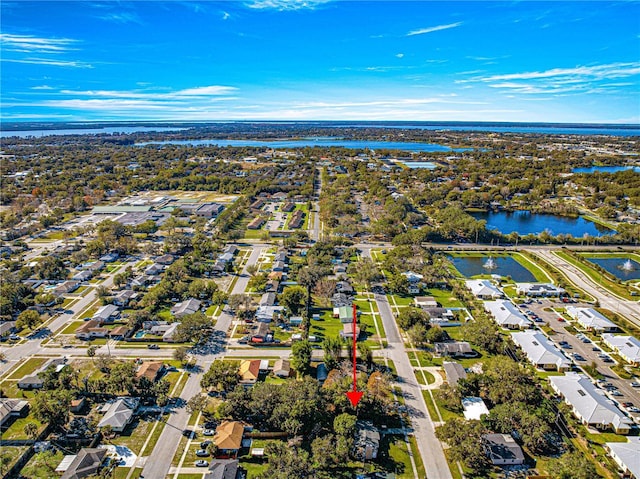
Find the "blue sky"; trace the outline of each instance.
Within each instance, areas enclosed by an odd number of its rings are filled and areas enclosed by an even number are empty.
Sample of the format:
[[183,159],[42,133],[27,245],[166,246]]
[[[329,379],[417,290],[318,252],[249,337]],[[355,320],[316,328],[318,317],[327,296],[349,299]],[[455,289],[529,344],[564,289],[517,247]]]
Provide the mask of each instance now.
[[3,121],[166,120],[440,120],[640,123],[640,2],[532,2],[472,2],[272,0],[181,2],[58,2],[1,1],[1,117]]

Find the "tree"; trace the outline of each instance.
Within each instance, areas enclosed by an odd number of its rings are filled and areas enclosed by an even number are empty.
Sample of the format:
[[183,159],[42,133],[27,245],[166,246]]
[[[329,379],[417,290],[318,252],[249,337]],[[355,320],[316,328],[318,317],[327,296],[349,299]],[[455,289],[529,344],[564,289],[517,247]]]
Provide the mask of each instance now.
[[37,438],[38,432],[38,428],[36,424],[32,422],[29,422],[24,426],[23,431],[24,433],[29,439],[34,440]]
[[187,401],[186,408],[187,412],[191,414],[195,412],[204,412],[210,405],[210,400],[206,394],[197,394]]
[[453,418],[443,425],[436,428],[436,435],[440,440],[445,442],[450,446],[451,456],[451,460],[462,462],[476,473],[480,473],[488,468],[489,463],[483,447],[482,435],[487,431],[479,420],[466,420],[459,418]]
[[239,370],[238,363],[224,360],[213,361],[208,371],[203,376],[200,383],[202,388],[219,392],[228,392],[234,389],[239,382],[239,378],[238,374]]
[[179,325],[176,327],[175,340],[179,342],[185,342],[194,341],[198,343],[205,339],[208,335],[213,325],[213,320],[201,312],[199,311],[195,313],[183,316]]
[[248,309],[252,303],[251,296],[244,294],[233,294],[229,296],[228,303],[229,308],[233,311],[237,311],[241,309]]
[[63,427],[68,420],[69,410],[72,395],[71,391],[61,389],[57,390],[43,391],[36,394],[32,403],[32,407],[35,419],[43,423],[47,423],[55,430]]
[[284,478],[311,479],[313,475],[308,452],[302,449],[298,449],[294,447],[290,447],[285,443],[281,441],[268,441],[265,447],[265,451],[268,461],[266,470],[257,476],[258,479],[280,479]]
[[448,335],[445,330],[440,327],[436,325],[430,328],[427,332],[427,340],[431,343],[446,341],[448,339]]
[[254,290],[258,292],[263,292],[268,281],[267,273],[260,272],[251,277],[247,283],[247,287]]
[[330,300],[335,291],[336,283],[335,281],[330,279],[322,278],[315,285],[313,290],[319,301],[322,306],[327,306],[330,304]]
[[421,323],[417,323],[412,326],[406,331],[410,341],[417,347],[424,347],[428,341],[428,335],[429,329],[425,325]]
[[25,310],[19,314],[16,323],[16,328],[21,329],[26,328],[33,329],[41,324],[41,319],[40,315],[37,311],[33,310]]
[[280,296],[279,303],[287,308],[288,311],[293,315],[298,315],[305,308],[307,299],[307,291],[302,286],[292,286],[286,288]]
[[135,391],[135,378],[137,367],[133,361],[122,361],[114,364],[111,368],[110,373],[107,378],[107,392],[114,394],[119,394],[126,392],[133,395]]
[[292,346],[291,355],[291,364],[298,374],[299,375],[303,375],[309,372],[311,362],[312,348],[311,343],[307,340],[295,342]]
[[369,289],[371,284],[372,283],[378,280],[382,277],[377,267],[370,258],[362,258],[355,263],[351,263],[349,266],[349,272],[353,274],[355,281]]
[[342,339],[338,336],[332,338],[327,336],[323,341],[322,345],[324,352],[324,358],[325,364],[328,370],[331,370],[335,368],[340,360],[343,346]]
[[188,355],[188,348],[184,347],[180,347],[176,348],[173,353],[173,358],[178,361],[180,361],[183,365],[186,363]]
[[362,341],[357,344],[357,349],[360,355],[360,359],[364,362],[368,369],[372,367],[373,361],[373,353],[370,346]]
[[397,322],[400,327],[406,331],[407,330],[416,324],[421,324],[428,329],[429,327],[429,317],[427,313],[421,309],[414,307],[407,307],[402,309],[397,318]]
[[598,474],[593,463],[585,458],[581,452],[567,452],[559,458],[551,461],[548,466],[548,473],[556,479],[589,479],[598,477]]
[[96,353],[98,349],[98,346],[94,345],[91,345],[87,350],[87,356],[91,358],[95,357]]
[[247,272],[250,276],[254,276],[258,271],[259,270],[259,266],[256,264],[251,264],[246,266],[246,270]]
[[407,295],[409,290],[409,282],[407,277],[399,273],[397,273],[392,275],[388,282],[388,287],[391,292],[397,294],[403,295]]

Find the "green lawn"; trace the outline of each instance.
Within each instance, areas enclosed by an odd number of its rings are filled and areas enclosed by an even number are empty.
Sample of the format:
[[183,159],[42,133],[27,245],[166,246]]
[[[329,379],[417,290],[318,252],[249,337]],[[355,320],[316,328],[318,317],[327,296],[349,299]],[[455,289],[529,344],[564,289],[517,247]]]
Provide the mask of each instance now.
[[55,469],[62,460],[64,455],[61,451],[55,450],[35,454],[29,461],[21,471],[22,475],[27,478],[40,479],[47,479],[53,477],[57,477],[57,473],[55,473]]
[[30,413],[27,417],[23,418],[18,418],[13,421],[7,430],[2,433],[2,440],[19,440],[30,439],[24,432],[25,425],[29,423],[33,423],[37,426],[39,431],[41,431],[43,427],[42,423],[34,418]]
[[6,378],[8,379],[20,379],[33,373],[41,367],[50,359],[48,358],[38,358],[32,357],[23,362],[18,368],[13,371],[11,375]]

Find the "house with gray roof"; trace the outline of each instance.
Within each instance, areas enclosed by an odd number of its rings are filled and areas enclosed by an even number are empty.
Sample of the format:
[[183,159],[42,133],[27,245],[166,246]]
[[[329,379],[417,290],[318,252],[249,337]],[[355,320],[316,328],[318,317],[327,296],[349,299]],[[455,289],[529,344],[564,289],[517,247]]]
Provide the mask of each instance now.
[[103,464],[105,457],[108,453],[108,449],[96,448],[83,448],[73,459],[66,470],[60,478],[61,479],[81,479],[96,474]]
[[617,326],[603,315],[599,312],[592,308],[567,306],[566,311],[569,316],[577,321],[583,328],[597,333],[608,332],[613,332],[617,330]]
[[623,473],[624,477],[628,477],[638,479],[640,478],[640,437],[635,436],[633,437],[628,437],[626,442],[611,442],[605,443],[605,448],[608,452],[610,456],[615,462]]
[[186,315],[192,314],[200,310],[201,305],[200,301],[194,298],[189,299],[178,303],[171,308],[171,312],[174,316],[179,318]]
[[443,361],[443,368],[445,372],[447,382],[452,386],[456,386],[460,379],[465,379],[467,376],[466,370],[464,368],[460,363],[455,362]]
[[571,362],[539,331],[529,331],[519,332],[512,334],[513,341],[520,347],[527,357],[527,358],[535,367],[547,370],[569,371],[571,367]]
[[632,336],[619,335],[615,335],[608,333],[604,333],[602,336],[603,342],[618,353],[621,357],[631,364],[636,366],[640,364],[640,341],[636,338]]
[[512,329],[525,329],[531,327],[532,324],[530,320],[524,316],[522,312],[510,301],[506,300],[499,300],[495,301],[488,301],[483,304],[486,311],[491,314],[497,324],[503,328]]
[[524,463],[525,459],[522,449],[516,442],[511,435],[505,434],[486,434],[482,436],[483,447],[492,464],[496,466],[515,465],[519,465]]
[[114,432],[122,432],[133,419],[139,403],[138,398],[122,397],[104,407],[103,408],[104,416],[98,424],[98,427],[110,426]]
[[626,434],[630,432],[633,422],[610,400],[605,396],[603,391],[599,389],[584,375],[573,372],[569,372],[562,376],[553,376],[549,377],[550,384],[553,390],[564,399],[565,403],[571,407],[574,414],[582,423],[600,430],[612,430],[619,434]]

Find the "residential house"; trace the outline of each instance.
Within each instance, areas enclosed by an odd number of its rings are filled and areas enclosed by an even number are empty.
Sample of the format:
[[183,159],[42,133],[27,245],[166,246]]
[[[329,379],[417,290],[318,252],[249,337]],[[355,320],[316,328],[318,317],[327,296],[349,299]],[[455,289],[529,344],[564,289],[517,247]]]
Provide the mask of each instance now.
[[130,332],[131,330],[129,327],[125,326],[117,326],[108,332],[108,337],[112,339],[116,339],[121,340],[126,338]]
[[291,316],[288,321],[291,326],[297,327],[301,326],[303,321],[303,317],[301,316]]
[[286,212],[292,212],[295,208],[295,203],[291,202],[287,202],[281,207],[281,211]]
[[121,314],[117,306],[112,304],[108,304],[99,308],[92,317],[93,320],[97,320],[101,324],[107,323],[111,323]]
[[467,287],[472,293],[476,297],[480,299],[487,300],[495,299],[503,297],[503,293],[494,285],[488,280],[466,280],[465,283]]
[[171,254],[166,254],[155,258],[155,262],[162,265],[167,266],[172,264],[175,260],[175,256]]
[[174,316],[178,318],[195,313],[195,312],[199,311],[202,303],[199,300],[192,298],[178,303],[171,308],[171,312]]
[[401,273],[407,278],[409,283],[408,288],[408,294],[420,294],[420,283],[423,279],[423,275],[409,271]]
[[463,412],[464,416],[468,420],[480,420],[483,415],[488,415],[489,411],[487,407],[482,398],[478,397],[466,397],[462,399]]
[[113,402],[106,404],[102,409],[104,416],[98,424],[98,427],[102,428],[109,425],[114,432],[123,432],[126,427],[132,422],[139,404],[139,399],[131,397],[120,397]]
[[594,309],[581,307],[567,306],[566,311],[569,316],[574,319],[585,329],[596,333],[613,332],[617,330],[617,326],[603,315]]
[[130,289],[126,289],[118,292],[114,297],[113,302],[116,305],[120,307],[124,307],[128,305],[129,301],[138,297],[139,293]]
[[80,281],[68,280],[60,284],[59,284],[52,290],[52,294],[57,297],[67,294],[71,293],[76,290],[77,290],[80,284]]
[[93,272],[88,270],[82,270],[84,271],[80,271],[73,276],[71,280],[78,282],[78,283],[83,282],[90,280],[93,276]]
[[367,460],[372,460],[377,458],[380,442],[380,434],[371,421],[356,421],[356,434],[354,447],[356,457],[364,461]]
[[623,413],[605,396],[603,391],[595,387],[591,380],[584,375],[573,372],[569,372],[562,376],[553,376],[549,377],[551,388],[571,407],[574,414],[583,424],[601,430],[611,429],[619,434],[627,434],[631,429],[633,422]]
[[285,263],[282,261],[275,261],[272,265],[272,271],[281,272],[285,271],[285,267],[286,267]]
[[270,306],[262,305],[257,308],[255,315],[256,321],[270,323],[273,319],[275,315],[282,315],[284,311],[284,306]]
[[429,321],[431,325],[438,325],[443,327],[452,326],[457,326],[461,324],[456,321],[455,315],[452,310],[448,308],[436,307],[423,307],[422,309],[426,312],[429,317]]
[[265,221],[262,217],[258,216],[248,223],[247,228],[253,230],[257,230],[261,228],[265,222]]
[[204,477],[204,479],[244,479],[245,476],[239,466],[239,461],[236,459],[215,459],[211,461],[208,472]]
[[532,297],[548,297],[552,296],[557,297],[565,294],[566,290],[551,283],[516,283],[516,291],[518,295],[524,295]]
[[15,330],[16,321],[0,321],[0,338],[3,338],[12,334]]
[[73,459],[60,478],[61,479],[80,479],[94,475],[99,471],[102,466],[108,451],[107,449],[99,448],[82,448],[77,455],[74,456]]
[[482,437],[483,447],[492,464],[495,466],[520,465],[524,463],[525,459],[524,454],[521,448],[516,442],[511,435],[505,434],[484,434]]
[[353,322],[353,308],[350,306],[342,306],[338,307],[333,307],[333,318],[340,318],[341,323],[346,323]]
[[640,479],[640,437],[636,436],[626,438],[628,442],[609,442],[605,443],[605,448],[608,452],[609,456],[614,460],[623,474],[623,478]]
[[109,330],[101,326],[101,321],[94,319],[90,320],[86,321],[80,326],[75,330],[75,335],[77,339],[88,340],[95,338],[107,337]]
[[69,411],[75,414],[81,413],[87,404],[87,402],[86,398],[82,397],[80,398],[71,400]]
[[259,302],[259,306],[274,306],[276,302],[277,297],[275,293],[271,292],[269,293],[264,293],[261,297]]
[[265,288],[265,292],[271,292],[276,293],[279,291],[280,283],[278,280],[270,280],[266,283]]
[[520,347],[527,357],[527,358],[535,367],[546,370],[567,371],[571,369],[571,362],[539,331],[526,331],[512,334],[512,338],[516,345]]
[[334,310],[334,316],[336,313],[336,309],[344,306],[351,307],[353,302],[350,296],[342,292],[335,292],[332,297],[332,303]]
[[470,358],[475,357],[479,354],[473,350],[468,342],[456,341],[450,341],[448,342],[438,342],[434,344],[434,351],[437,356],[444,357],[450,357],[457,358],[455,357]]
[[41,389],[45,382],[36,375],[24,377],[18,381],[17,386],[19,389],[26,390]]
[[164,372],[165,368],[163,361],[146,361],[148,362],[143,362],[136,373],[136,378],[139,379],[143,377],[151,382],[155,382],[161,377]]
[[243,360],[240,365],[239,372],[240,378],[240,383],[247,385],[255,384],[259,378],[261,366],[261,360]]
[[164,271],[164,265],[158,264],[159,263],[154,263],[145,268],[144,273],[145,275],[149,276],[153,276],[158,275]]
[[286,359],[277,359],[274,365],[273,370],[274,375],[279,377],[286,378],[290,376],[291,369],[290,365],[290,361]]
[[226,252],[219,256],[218,261],[224,263],[231,263],[233,260],[234,256],[232,253]]
[[486,311],[491,314],[497,324],[502,327],[508,329],[523,329],[530,328],[532,324],[530,320],[523,315],[520,311],[511,301],[505,300],[498,300],[494,301],[488,301],[483,304]]
[[640,365],[640,341],[636,338],[632,336],[619,335],[615,335],[608,333],[604,333],[602,336],[603,342],[618,353],[623,359],[632,365],[636,366]]
[[347,281],[338,281],[335,286],[335,291],[342,294],[348,295],[352,295],[355,293],[352,285]]
[[177,329],[180,324],[179,322],[175,322],[170,324],[163,334],[162,338],[164,342],[174,342],[174,337],[176,333]]
[[269,328],[269,324],[265,322],[258,322],[257,325],[256,331],[252,334],[251,338],[251,342],[256,343],[263,343],[269,341],[269,336],[271,332]]
[[115,252],[111,252],[104,255],[99,258],[99,260],[105,263],[109,263],[114,262],[119,259],[119,253]]
[[19,417],[23,418],[27,416],[29,408],[29,404],[28,401],[17,399],[0,398],[0,426],[4,426],[5,423],[12,419]]
[[242,446],[242,440],[244,433],[244,427],[242,423],[235,421],[223,421],[216,429],[213,441],[217,449],[217,455],[231,457],[236,457]]
[[414,298],[414,303],[416,307],[425,308],[436,308],[439,306],[437,302],[433,296],[417,296],[415,297]]
[[455,362],[443,361],[443,368],[445,372],[447,382],[453,387],[455,387],[460,379],[464,379],[468,376],[464,368],[460,363]]
[[344,338],[353,338],[354,336],[354,330],[355,329],[355,333],[356,340],[358,340],[360,336],[361,332],[360,327],[357,326],[354,328],[353,323],[344,323],[343,325],[343,329],[340,333],[340,336]]
[[203,217],[209,219],[216,217],[221,213],[224,208],[224,206],[220,204],[216,203],[206,203],[199,206],[195,211],[195,215]]

